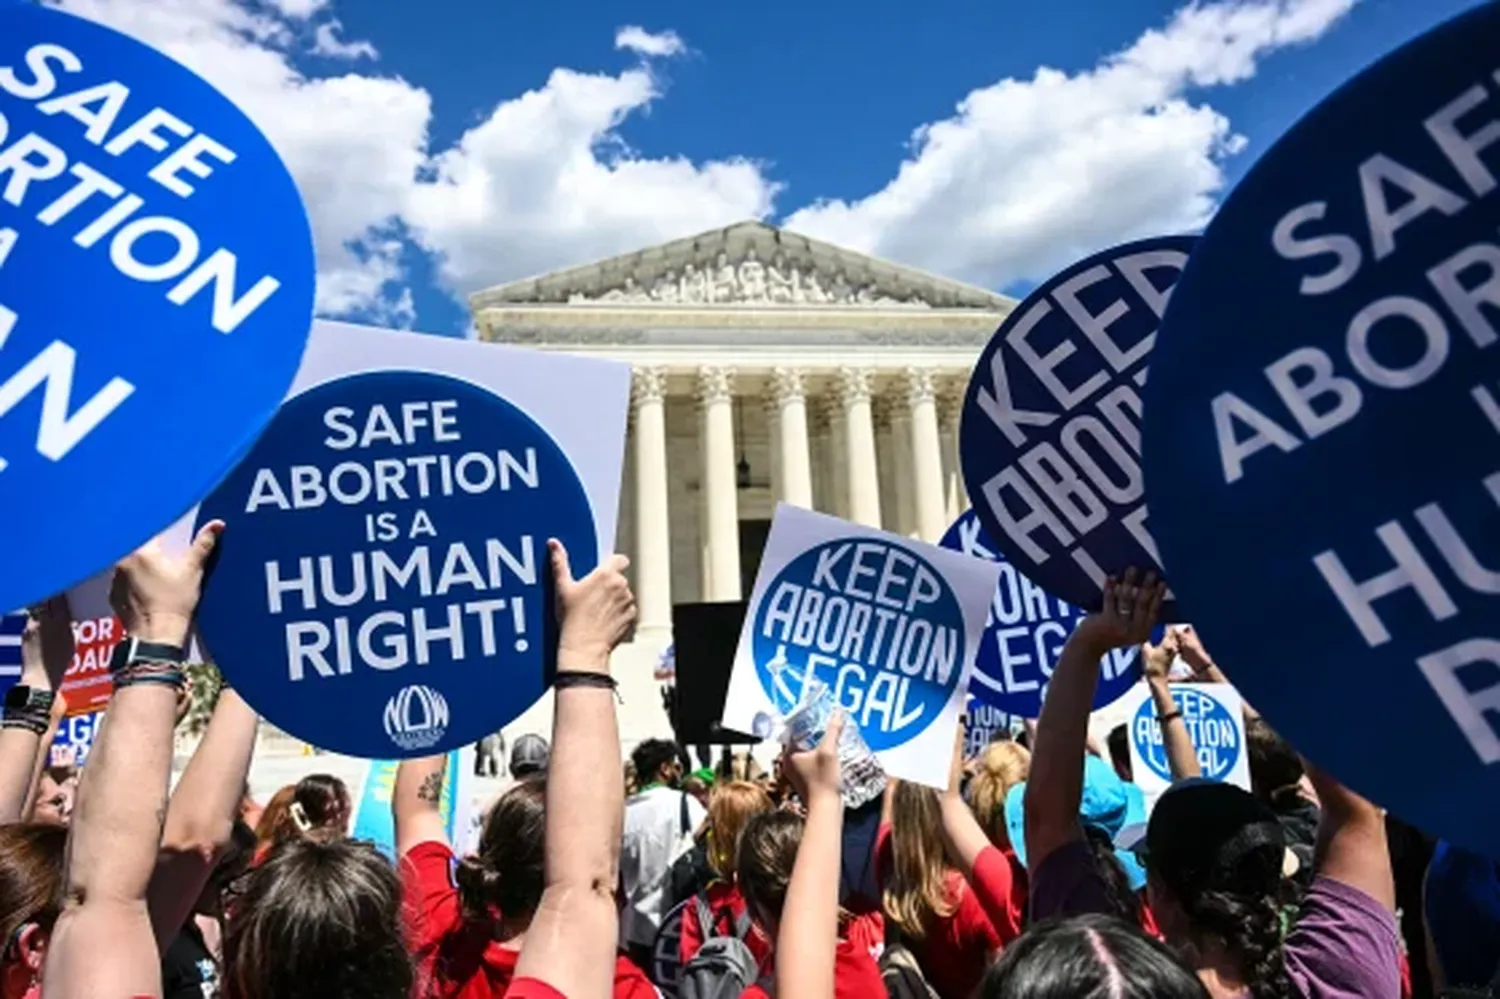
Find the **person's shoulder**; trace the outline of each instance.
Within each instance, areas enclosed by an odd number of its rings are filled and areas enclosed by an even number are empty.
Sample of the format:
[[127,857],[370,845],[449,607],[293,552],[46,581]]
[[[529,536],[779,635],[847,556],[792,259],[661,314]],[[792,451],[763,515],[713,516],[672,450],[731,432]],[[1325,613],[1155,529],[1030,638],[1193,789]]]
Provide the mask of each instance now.
[[1318,876],[1304,895],[1295,924],[1285,940],[1284,950],[1287,970],[1304,999],[1396,999],[1400,994],[1400,940],[1395,914],[1365,892],[1334,879]]

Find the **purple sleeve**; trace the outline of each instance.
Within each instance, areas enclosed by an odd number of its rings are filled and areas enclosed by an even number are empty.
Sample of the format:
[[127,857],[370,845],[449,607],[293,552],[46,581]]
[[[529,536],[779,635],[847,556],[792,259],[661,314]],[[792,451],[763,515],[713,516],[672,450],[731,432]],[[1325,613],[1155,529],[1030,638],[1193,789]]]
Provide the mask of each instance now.
[[1395,915],[1363,892],[1333,879],[1318,877],[1303,899],[1296,924],[1286,938],[1284,952],[1289,975],[1302,999],[1397,999],[1401,996],[1399,939]]
[[1107,888],[1098,870],[1091,846],[1085,840],[1074,840],[1052,851],[1030,870],[1029,916],[1032,923],[1044,920],[1093,913],[1112,915],[1121,915],[1111,903]]

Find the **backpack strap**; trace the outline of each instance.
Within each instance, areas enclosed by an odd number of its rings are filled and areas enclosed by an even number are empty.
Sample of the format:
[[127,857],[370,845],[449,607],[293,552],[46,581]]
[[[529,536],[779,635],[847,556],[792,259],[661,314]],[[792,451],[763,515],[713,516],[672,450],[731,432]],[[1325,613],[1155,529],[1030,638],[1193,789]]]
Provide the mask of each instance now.
[[684,792],[680,792],[680,819],[681,835],[685,836],[692,832],[690,811],[689,806],[689,795]]
[[713,915],[704,894],[700,892],[693,897],[700,927],[701,940],[706,941],[717,935],[714,931],[715,927]]
[[742,941],[747,941],[751,931],[752,921],[750,914],[747,907],[745,912],[741,913],[733,922],[734,930],[736,937]]

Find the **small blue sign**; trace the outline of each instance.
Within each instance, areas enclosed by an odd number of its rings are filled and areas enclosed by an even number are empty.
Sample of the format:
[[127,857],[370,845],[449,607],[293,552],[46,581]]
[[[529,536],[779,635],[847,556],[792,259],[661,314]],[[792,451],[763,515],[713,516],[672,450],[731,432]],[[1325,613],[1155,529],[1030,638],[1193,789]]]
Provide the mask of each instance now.
[[242,112],[201,79],[169,57],[108,28],[38,4],[0,4],[0,392],[0,519],[26,529],[10,532],[7,573],[0,580],[0,606],[20,606],[60,592],[107,567],[180,517],[221,479],[273,415],[297,371],[312,319],[315,272],[310,228],[296,186],[274,149]]
[[104,710],[90,713],[66,717],[60,723],[54,738],[51,756],[64,758],[71,757],[72,764],[80,767],[85,764],[105,716]]
[[1133,566],[1143,570],[1161,567],[1147,514],[1141,464],[1141,395],[1160,317],[1196,238],[1173,235],[1116,246],[1075,263],[1037,288],[1003,321],[979,359],[966,392],[960,430],[960,462],[966,488],[985,531],[1009,563],[1055,597],[1088,611],[1099,608],[1105,577]]
[[458,378],[412,371],[380,371],[344,376],[290,399],[247,457],[201,506],[198,523],[219,517],[227,524],[199,611],[200,628],[215,661],[249,703],[279,727],[313,745],[376,760],[428,755],[464,746],[501,728],[541,697],[556,640],[547,539],[562,540],[580,577],[596,563],[597,542],[590,504],[568,457],[534,420],[501,397]]
[[[1244,748],[1238,721],[1217,699],[1189,684],[1179,684],[1169,687],[1174,703],[1182,718],[1198,757],[1202,777],[1217,781],[1226,780],[1232,773]],[[1130,735],[1141,758],[1152,772],[1165,781],[1173,781],[1153,700],[1147,697],[1137,710],[1130,724]]]
[[[1486,3],[1394,52],[1339,89],[1284,135],[1246,175],[1214,218],[1174,292],[1155,353],[1145,408],[1145,463],[1153,527],[1184,611],[1244,695],[1297,749],[1354,790],[1433,835],[1500,856],[1500,641],[1493,637],[1500,581],[1500,311],[1500,98],[1495,79],[1500,7]],[[1379,725],[1395,708],[1420,745],[1395,738]]]
[[965,756],[971,758],[980,755],[987,746],[998,739],[1014,733],[1016,725],[1021,719],[970,696],[965,713]]
[[[368,765],[352,821],[351,838],[369,842],[393,861],[397,859],[393,805],[394,791],[399,762],[391,760],[371,760]],[[467,830],[458,828],[458,822],[464,810],[459,808],[457,795],[463,792],[461,753],[456,750],[448,753],[438,810],[448,844],[457,852],[463,852]]]
[[962,675],[966,652],[964,615],[957,596],[941,573],[914,550],[879,537],[826,541],[799,554],[772,580],[756,610],[751,651],[762,687],[783,716],[800,701],[804,685],[814,677],[823,681],[857,722],[870,750],[878,752],[907,743],[936,721],[952,697]]
[[28,621],[28,615],[24,612],[0,615],[0,697],[18,681],[22,670],[21,646],[23,634]]
[[[969,691],[979,701],[1022,718],[1038,718],[1051,676],[1066,641],[1085,613],[1051,596],[1004,559],[984,531],[974,510],[969,510],[953,523],[939,542],[942,547],[998,563],[1001,573],[971,676]],[[1103,708],[1125,694],[1139,677],[1138,648],[1113,649],[1100,663],[1100,679],[1093,704],[1094,709]]]

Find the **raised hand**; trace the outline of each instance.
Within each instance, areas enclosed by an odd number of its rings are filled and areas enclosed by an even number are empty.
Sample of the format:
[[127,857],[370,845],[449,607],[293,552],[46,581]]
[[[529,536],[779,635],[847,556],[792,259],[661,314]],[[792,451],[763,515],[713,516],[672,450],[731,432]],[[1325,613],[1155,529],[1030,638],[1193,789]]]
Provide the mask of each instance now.
[[127,631],[139,639],[181,647],[186,644],[201,593],[205,567],[225,526],[222,521],[214,520],[200,528],[186,553],[180,556],[169,555],[158,540],[151,541],[117,565],[109,599]]
[[1102,654],[1112,649],[1145,644],[1157,619],[1166,589],[1154,571],[1147,572],[1143,580],[1137,585],[1137,570],[1133,567],[1126,570],[1118,581],[1112,577],[1106,580],[1101,609],[1087,617],[1079,624],[1076,635]]
[[71,664],[75,652],[70,609],[67,597],[59,594],[30,609],[21,644],[22,682],[27,685],[55,691],[60,688],[64,675]]
[[1152,644],[1149,639],[1141,644],[1141,659],[1144,676],[1148,681],[1166,682],[1173,662],[1180,653],[1178,637],[1175,630],[1169,628],[1159,645]]
[[631,632],[637,616],[635,597],[623,573],[630,561],[623,555],[612,555],[581,580],[573,579],[567,552],[560,542],[554,539],[548,542],[554,574],[556,610],[560,626],[559,653],[578,657],[582,663],[570,663],[569,669],[580,668],[583,663],[592,663],[599,669],[608,672],[608,656]]
[[1169,633],[1176,637],[1179,649],[1178,653],[1197,674],[1215,666],[1192,624],[1172,626]]
[[837,709],[830,719],[820,742],[814,749],[788,755],[786,759],[785,771],[798,795],[804,803],[811,802],[813,795],[828,794],[838,796],[840,792],[840,764],[838,754],[838,740],[844,723],[843,712]]

